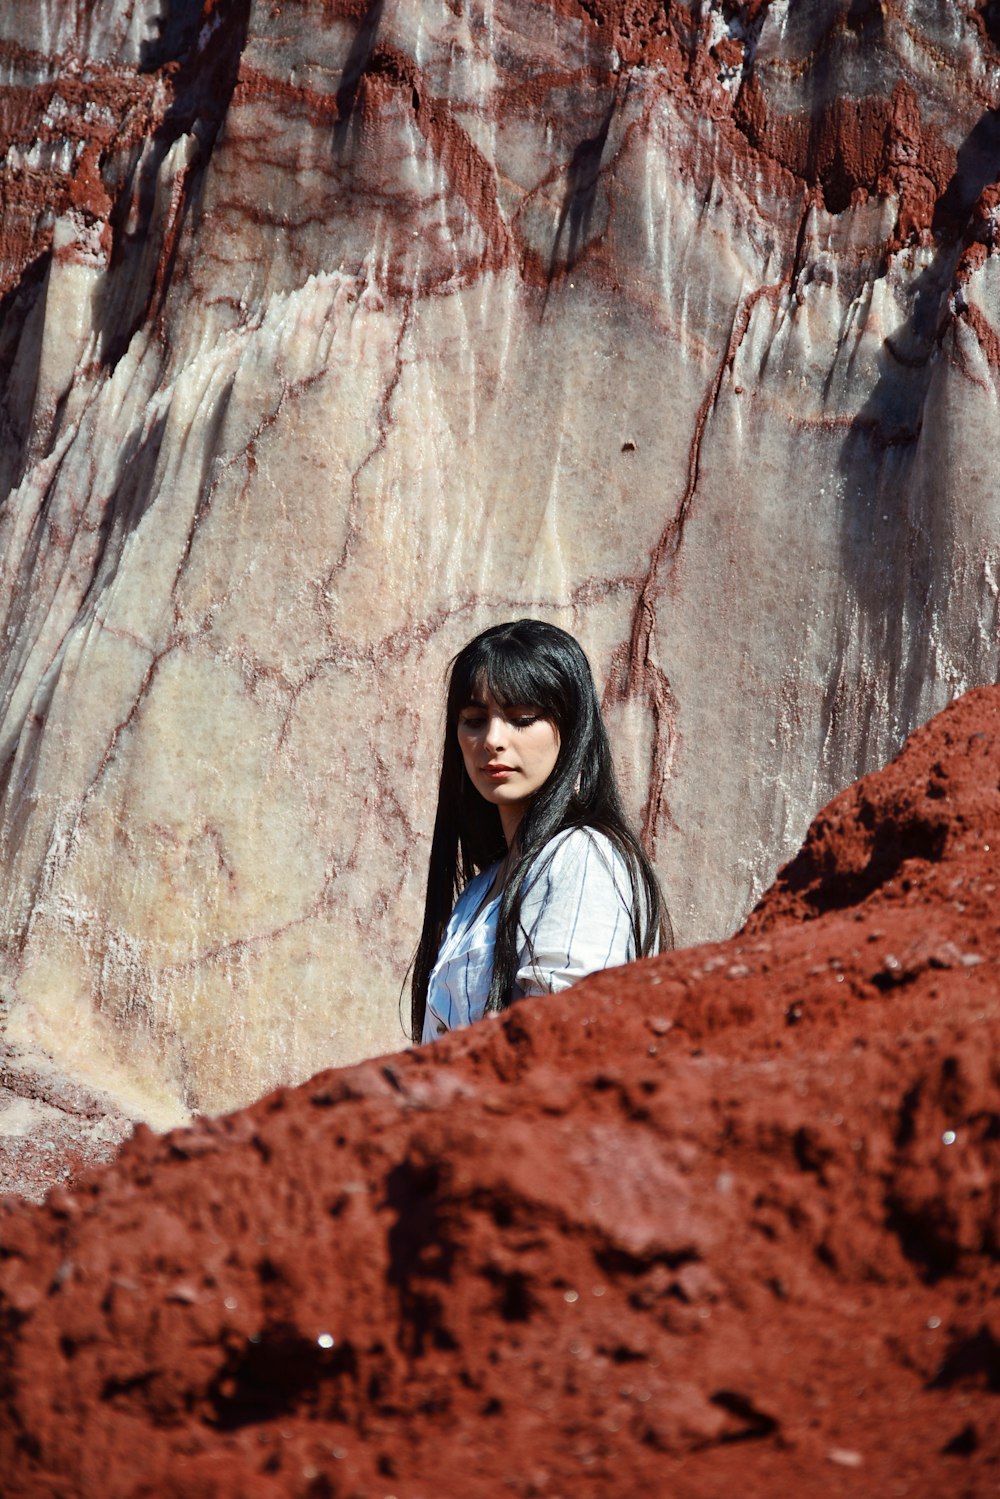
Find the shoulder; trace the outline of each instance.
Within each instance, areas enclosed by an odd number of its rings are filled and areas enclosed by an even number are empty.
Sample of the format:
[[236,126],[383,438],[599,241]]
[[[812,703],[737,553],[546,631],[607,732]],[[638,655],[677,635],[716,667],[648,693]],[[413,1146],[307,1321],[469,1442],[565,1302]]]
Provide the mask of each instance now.
[[608,836],[596,829],[584,826],[567,829],[555,835],[538,854],[528,875],[527,883],[533,885],[542,878],[553,884],[595,882],[606,885],[612,882],[624,893],[629,887],[628,867],[623,855]]
[[474,876],[463,889],[458,899],[463,899],[472,893],[482,892],[493,880],[499,866],[499,862],[495,862]]
[[453,910],[453,919],[460,916],[470,909],[476,909],[495,877],[499,865],[493,864],[473,877],[465,886],[457,897]]

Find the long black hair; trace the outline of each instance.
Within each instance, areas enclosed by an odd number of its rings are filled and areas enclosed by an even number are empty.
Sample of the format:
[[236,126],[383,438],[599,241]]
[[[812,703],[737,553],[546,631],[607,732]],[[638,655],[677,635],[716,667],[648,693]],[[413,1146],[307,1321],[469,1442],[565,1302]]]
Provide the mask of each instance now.
[[488,692],[504,712],[516,706],[532,707],[555,724],[560,736],[555,767],[523,812],[500,904],[488,1011],[504,1010],[511,1002],[517,964],[517,935],[524,882],[533,864],[556,833],[576,827],[591,827],[607,836],[625,860],[631,885],[631,925],[638,956],[674,946],[669,917],[654,871],[622,809],[609,743],[587,658],[577,641],[563,629],[537,620],[523,619],[489,628],[466,645],[453,660],[450,673],[438,801],[429,864],[423,928],[413,967],[411,990],[411,1037],[421,1040],[430,978],[456,897],[476,874],[508,855],[498,809],[477,792],[466,772],[457,734],[459,713]]

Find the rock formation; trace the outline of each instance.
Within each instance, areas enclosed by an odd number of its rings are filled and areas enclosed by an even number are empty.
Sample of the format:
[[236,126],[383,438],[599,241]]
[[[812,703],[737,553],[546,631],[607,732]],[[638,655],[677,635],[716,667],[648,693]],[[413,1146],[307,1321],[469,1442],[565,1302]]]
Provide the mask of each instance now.
[[443,667],[464,637],[496,618],[539,612],[575,630],[594,659],[634,808],[662,872],[681,941],[730,933],[831,794],[896,751],[906,732],[969,685],[996,680],[998,663],[998,203],[1000,38],[995,4],[784,0],[284,0],[8,0],[0,17],[0,614],[0,893],[8,1064],[110,1094],[124,1113],[163,1125],[399,1043],[397,998],[415,933],[432,803]]
[[552,1495],[773,1499],[777,1496],[993,1495],[1000,1453],[996,1405],[1000,1376],[1000,872],[1000,688],[971,693],[914,736],[897,762],[847,791],[826,810],[741,935],[608,973],[416,1051],[325,1074],[237,1113],[159,1138],[142,1126],[117,1162],[37,1206],[0,1205],[0,1463],[6,1499],[226,1499]]

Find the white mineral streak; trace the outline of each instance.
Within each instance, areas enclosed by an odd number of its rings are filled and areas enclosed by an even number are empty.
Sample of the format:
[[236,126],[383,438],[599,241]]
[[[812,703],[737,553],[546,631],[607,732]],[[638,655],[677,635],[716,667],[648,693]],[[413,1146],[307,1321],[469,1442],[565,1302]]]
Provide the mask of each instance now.
[[5,0],[0,12],[0,42],[9,40],[37,51],[40,63],[47,59],[54,64],[52,76],[65,67],[86,60],[107,60],[133,66],[143,63],[145,50],[159,34],[166,13],[172,8],[168,0],[103,0],[98,5],[92,0]]
[[[149,224],[118,266],[89,222],[61,218],[41,302],[22,330],[5,409],[30,440],[0,460],[13,479],[0,516],[2,909],[8,1037],[156,1123],[238,1105],[273,1086],[401,1043],[397,999],[415,941],[434,798],[444,665],[468,635],[497,619],[537,613],[576,632],[602,680],[632,810],[644,812],[681,941],[731,932],[831,793],[893,753],[906,733],[965,687],[998,674],[996,374],[970,320],[946,308],[954,265],[930,244],[877,263],[898,205],[878,199],[833,215],[727,158],[714,127],[663,89],[656,66],[618,76],[618,56],[593,50],[586,27],[524,0],[449,4],[373,4],[368,38],[319,7],[252,5],[239,85],[205,171],[197,121],[163,153],[135,151],[132,227]],[[88,6],[46,3],[7,32],[42,51],[134,63],[160,9],[121,4],[101,32]],[[1000,325],[1000,260],[990,255],[961,292],[989,328]],[[754,45],[764,61],[804,44],[789,6],[775,3]],[[383,73],[358,81],[374,40],[421,69],[418,90]],[[552,77],[543,105],[506,109],[500,96],[516,70]],[[560,98],[558,78],[584,68],[597,80],[576,98]],[[206,53],[232,23],[220,13],[197,36]],[[333,102],[340,90],[365,94],[348,120]],[[454,130],[474,146],[456,179]],[[589,189],[577,148],[595,140]],[[945,319],[935,344],[921,298]],[[174,255],[166,301],[155,288]]]

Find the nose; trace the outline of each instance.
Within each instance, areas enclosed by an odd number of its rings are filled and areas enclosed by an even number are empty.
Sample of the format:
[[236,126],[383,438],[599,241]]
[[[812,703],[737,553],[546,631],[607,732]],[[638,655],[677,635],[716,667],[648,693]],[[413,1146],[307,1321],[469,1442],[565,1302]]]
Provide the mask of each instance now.
[[506,721],[499,715],[495,714],[490,716],[486,728],[484,740],[484,747],[491,753],[502,748],[506,738]]

